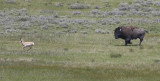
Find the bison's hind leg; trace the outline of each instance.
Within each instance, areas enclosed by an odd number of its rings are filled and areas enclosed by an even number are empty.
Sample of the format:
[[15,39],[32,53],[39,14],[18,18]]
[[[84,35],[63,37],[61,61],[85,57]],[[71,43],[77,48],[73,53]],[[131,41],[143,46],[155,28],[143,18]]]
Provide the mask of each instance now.
[[140,39],[139,37],[140,41],[139,45],[140,47],[143,40],[143,37],[145,36],[141,36]]
[[139,45],[140,47],[143,40],[144,36],[143,34],[140,38],[139,36],[140,41]]
[[143,38],[141,39],[140,37],[140,41],[139,45],[140,47],[143,40]]

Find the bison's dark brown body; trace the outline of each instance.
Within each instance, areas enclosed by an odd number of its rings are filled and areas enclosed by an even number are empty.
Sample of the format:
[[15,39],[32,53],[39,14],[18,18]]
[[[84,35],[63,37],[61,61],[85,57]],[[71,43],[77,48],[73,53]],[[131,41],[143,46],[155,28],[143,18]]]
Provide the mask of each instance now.
[[132,39],[136,39],[139,38],[140,40],[139,46],[140,44],[141,46],[141,42],[142,42],[145,35],[145,30],[143,29],[137,28],[139,27],[129,26],[123,26],[116,28],[114,32],[115,39],[121,38],[125,40],[125,45],[130,44],[132,43],[130,42]]

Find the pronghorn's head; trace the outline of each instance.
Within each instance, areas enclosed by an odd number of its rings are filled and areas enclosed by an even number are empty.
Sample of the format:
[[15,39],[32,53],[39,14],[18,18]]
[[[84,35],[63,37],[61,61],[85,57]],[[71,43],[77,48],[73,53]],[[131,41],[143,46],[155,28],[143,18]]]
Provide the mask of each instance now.
[[23,42],[23,41],[22,37],[21,37],[19,42]]

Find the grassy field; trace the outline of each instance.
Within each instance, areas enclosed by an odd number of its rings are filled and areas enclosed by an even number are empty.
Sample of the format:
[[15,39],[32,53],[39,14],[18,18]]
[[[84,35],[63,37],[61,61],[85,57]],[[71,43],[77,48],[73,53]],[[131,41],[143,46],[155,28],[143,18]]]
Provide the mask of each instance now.
[[[32,50],[28,51],[24,51],[21,45],[18,41],[18,36],[1,36],[2,41],[1,42],[1,53],[0,55],[1,59],[0,65],[1,63],[1,80],[4,81],[21,81],[19,80],[25,81],[32,80],[30,81],[41,80],[50,81],[54,80],[59,81],[104,81],[106,80],[115,81],[131,81],[135,80],[140,81],[151,81],[149,80],[159,81],[160,67],[159,69],[160,63],[159,50],[160,46],[159,45],[159,41],[160,37],[156,35],[147,35],[144,41],[142,46],[137,46],[139,42],[138,40],[133,40],[133,45],[129,46],[123,46],[125,41],[121,40],[117,41],[114,39],[112,34],[107,35],[95,34],[91,35],[77,34],[67,34],[69,35],[55,36],[57,35],[50,36],[44,37],[46,36],[34,36],[30,38],[30,39],[35,41],[35,45]],[[24,39],[29,39],[27,35]]]
[[[72,24],[67,28],[59,28],[59,25],[55,24],[49,26],[48,30],[43,30],[38,27],[42,25],[33,25],[33,27],[27,28],[21,28],[19,32],[4,33],[5,26],[0,24],[0,81],[159,81],[160,79],[160,49],[160,32],[159,23],[124,23],[100,25],[100,23],[92,24],[88,23],[90,27],[85,29],[82,24]],[[111,10],[117,8],[119,3],[124,2],[130,3],[134,3],[134,0],[108,0],[110,4],[105,0],[82,0],[78,2],[91,5],[89,9],[76,9],[82,11],[82,15],[76,16],[72,15],[72,12],[77,10],[68,8],[70,4],[77,3],[77,0],[31,0],[27,2],[19,0],[16,0],[16,3],[7,3],[3,0],[4,1],[0,1],[0,8],[2,11],[15,9],[19,9],[26,8],[30,16],[53,15],[52,13],[39,13],[39,10],[52,10],[58,14],[60,18],[67,15],[68,19],[84,19],[84,18],[97,21],[109,17],[92,17],[88,16],[88,12],[92,10],[96,6],[100,7],[100,11]],[[142,41],[142,46],[138,46],[140,40],[132,40],[133,45],[124,46],[124,40],[120,39],[116,40],[113,35],[113,30],[120,25],[131,25],[138,26],[150,32],[146,34],[143,43]],[[35,44],[30,51],[23,50],[21,43],[19,41],[21,36],[26,41],[33,41]],[[136,18],[153,19],[157,17],[149,16],[145,17],[133,16],[115,16],[121,18]],[[108,31],[110,33],[101,34],[94,31],[97,27]],[[78,30],[76,33],[68,33],[61,32],[74,28]],[[60,2],[63,2],[63,7],[56,7],[55,5]],[[0,12],[0,22],[2,17]],[[108,5],[112,7],[103,7]],[[19,24],[20,21],[14,23]],[[88,31],[85,33],[81,32],[83,31]],[[22,22],[27,23],[26,20]],[[60,31],[61,33],[56,33]]]

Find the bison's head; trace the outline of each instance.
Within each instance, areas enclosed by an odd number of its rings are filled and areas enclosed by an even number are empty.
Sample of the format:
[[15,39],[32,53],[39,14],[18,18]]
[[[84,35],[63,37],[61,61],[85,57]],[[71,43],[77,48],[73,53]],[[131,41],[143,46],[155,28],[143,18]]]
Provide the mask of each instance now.
[[122,34],[122,30],[121,27],[119,27],[115,29],[114,32],[115,39],[121,38]]

